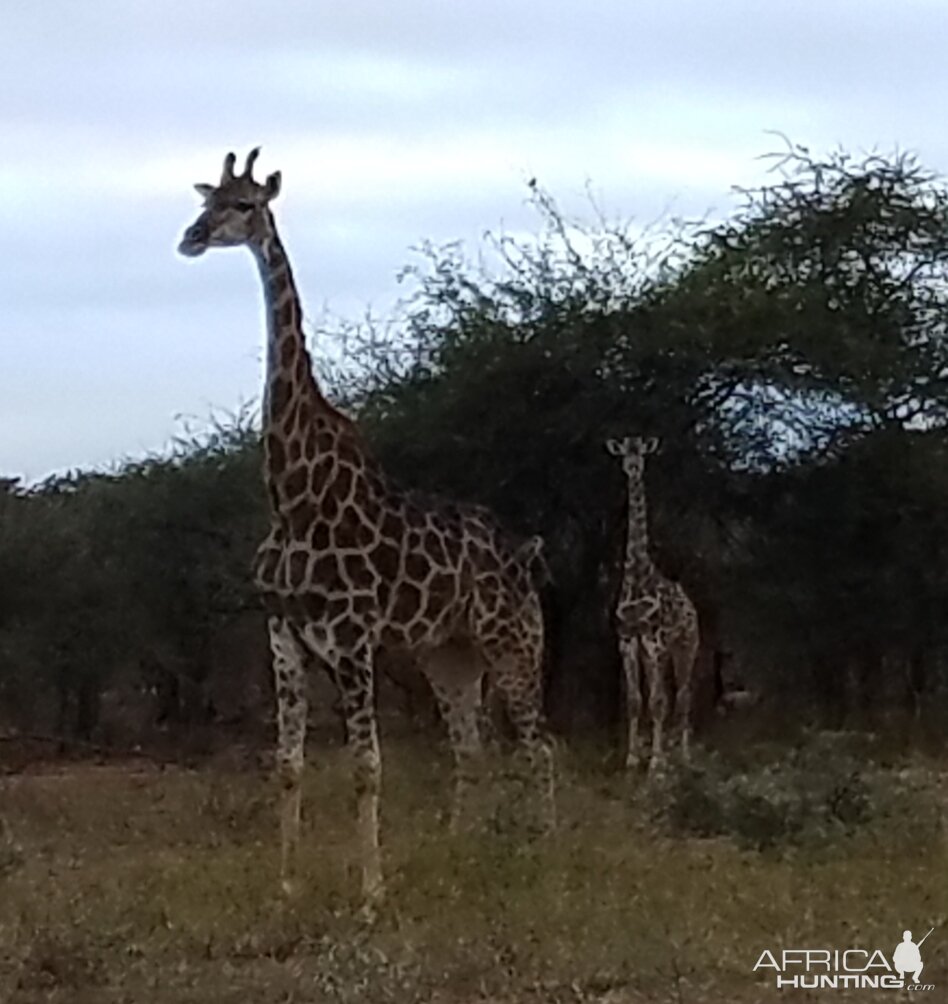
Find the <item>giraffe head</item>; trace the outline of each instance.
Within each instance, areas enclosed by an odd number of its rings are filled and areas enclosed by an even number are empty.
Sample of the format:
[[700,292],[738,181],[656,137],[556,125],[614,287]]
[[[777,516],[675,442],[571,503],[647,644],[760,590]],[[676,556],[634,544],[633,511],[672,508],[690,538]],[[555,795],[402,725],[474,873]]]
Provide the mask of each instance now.
[[640,477],[643,471],[646,456],[657,451],[661,441],[654,437],[645,438],[641,437],[625,437],[621,439],[608,439],[605,444],[608,453],[621,458],[623,469],[628,477]]
[[247,156],[243,172],[239,175],[234,174],[235,154],[229,152],[225,158],[221,179],[218,185],[198,184],[194,187],[204,199],[204,210],[184,234],[178,249],[184,256],[197,257],[210,247],[248,244],[260,239],[267,231],[267,205],[279,194],[281,177],[279,172],[274,172],[260,185],[252,177],[253,165],[259,154],[259,148],[254,148]]

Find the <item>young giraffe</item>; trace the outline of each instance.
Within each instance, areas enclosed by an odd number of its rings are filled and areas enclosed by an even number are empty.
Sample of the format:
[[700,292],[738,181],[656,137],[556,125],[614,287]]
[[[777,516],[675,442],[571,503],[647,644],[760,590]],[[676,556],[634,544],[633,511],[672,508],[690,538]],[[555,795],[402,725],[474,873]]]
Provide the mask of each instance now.
[[[628,724],[627,768],[635,766],[640,758],[639,719],[641,711],[643,674],[647,687],[647,710],[651,719],[651,754],[649,770],[661,770],[665,761],[664,730],[673,697],[681,735],[682,756],[687,759],[690,751],[692,686],[699,641],[697,613],[693,604],[680,584],[663,576],[653,563],[649,554],[647,511],[643,476],[646,455],[657,450],[659,440],[628,437],[620,440],[611,439],[605,444],[610,453],[621,458],[628,485],[628,524],[622,583],[616,608],[616,624],[625,682]],[[676,692],[669,693],[672,681]]]
[[430,681],[447,724],[456,762],[456,806],[466,786],[471,759],[478,752],[477,721],[483,672],[499,692],[540,784],[545,826],[553,825],[553,755],[541,725],[542,614],[527,562],[483,508],[448,504],[396,489],[369,454],[354,423],[329,404],[317,385],[303,335],[301,304],[269,204],[281,190],[279,171],[257,184],[251,174],[259,149],[248,155],[243,173],[234,175],[235,155],[227,154],[219,186],[196,185],[205,207],[178,246],[182,254],[196,257],[210,247],[248,246],[257,262],[265,296],[268,328],[263,424],[265,479],[271,507],[271,529],[257,556],[254,575],[266,601],[277,698],[278,771],[282,781],[281,868],[284,889],[291,890],[298,842],[307,709],[306,672],[310,664],[328,669],[339,692],[354,768],[364,904],[370,908],[383,892],[378,823],[381,766],[374,701],[374,659],[380,649],[413,652]]

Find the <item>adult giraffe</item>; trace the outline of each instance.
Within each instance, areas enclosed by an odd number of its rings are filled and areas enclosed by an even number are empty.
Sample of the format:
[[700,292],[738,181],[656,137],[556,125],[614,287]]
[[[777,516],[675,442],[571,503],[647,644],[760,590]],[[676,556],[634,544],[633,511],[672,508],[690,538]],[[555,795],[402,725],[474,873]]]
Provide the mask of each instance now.
[[235,154],[227,153],[219,185],[196,185],[205,208],[184,234],[178,251],[193,258],[211,247],[247,246],[256,260],[263,285],[267,316],[266,378],[263,411],[264,472],[271,510],[271,530],[256,555],[255,579],[266,600],[277,699],[278,769],[282,781],[281,872],[284,889],[291,889],[298,843],[307,705],[306,666],[313,663],[327,667],[339,691],[349,745],[353,751],[364,903],[370,907],[383,893],[378,817],[381,767],[374,699],[374,657],[379,650],[403,650],[414,654],[429,679],[447,723],[456,763],[456,807],[460,802],[470,762],[477,751],[477,714],[483,673],[503,697],[511,721],[540,781],[545,825],[553,825],[553,756],[541,722],[541,665],[543,625],[539,600],[522,553],[482,508],[441,502],[397,489],[369,453],[355,424],[327,402],[316,382],[303,333],[301,304],[269,204],[281,191],[279,171],[256,183],[252,171],[260,149],[253,149],[240,176],[234,174]]

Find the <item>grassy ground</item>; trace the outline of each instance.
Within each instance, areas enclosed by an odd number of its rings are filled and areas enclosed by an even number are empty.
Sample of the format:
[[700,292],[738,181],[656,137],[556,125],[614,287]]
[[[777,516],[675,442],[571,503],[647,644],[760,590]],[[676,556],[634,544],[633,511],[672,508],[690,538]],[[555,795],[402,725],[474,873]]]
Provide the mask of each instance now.
[[352,912],[356,875],[345,764],[340,751],[314,752],[306,788],[305,893],[289,904],[277,896],[273,786],[261,772],[80,765],[7,777],[0,784],[0,799],[7,835],[0,834],[0,1001],[12,1004],[110,1004],[124,1002],[252,1004],[326,1001],[549,1002],[742,1002],[778,1000],[887,1000],[885,992],[779,994],[751,969],[764,948],[869,946],[891,952],[905,927],[937,930],[925,945],[925,981],[937,985],[927,999],[942,999],[948,980],[948,870],[941,830],[931,822],[941,811],[940,765],[929,756],[900,754],[893,770],[910,766],[926,783],[897,813],[828,842],[763,852],[742,850],[728,838],[673,837],[648,808],[654,797],[606,768],[597,752],[560,754],[559,829],[554,837],[537,843],[514,824],[513,809],[522,804],[504,778],[485,786],[479,831],[449,839],[440,816],[449,792],[448,764],[427,745],[409,741],[385,743],[384,847],[391,896],[373,929],[362,928]]

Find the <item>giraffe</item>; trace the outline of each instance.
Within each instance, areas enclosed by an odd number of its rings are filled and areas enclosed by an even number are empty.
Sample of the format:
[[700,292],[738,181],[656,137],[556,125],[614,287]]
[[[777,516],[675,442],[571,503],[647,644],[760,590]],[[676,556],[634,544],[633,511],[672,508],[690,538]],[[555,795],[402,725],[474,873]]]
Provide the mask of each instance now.
[[[403,693],[403,713],[413,730],[418,731],[424,728],[438,704],[425,681],[425,673],[412,653],[402,650],[393,652],[382,652],[378,661],[381,670]],[[527,571],[536,586],[541,587],[552,583],[552,576],[544,554],[545,541],[540,535],[534,535],[520,544],[508,559],[513,564],[518,564]],[[482,701],[478,710],[478,730],[477,741],[483,743],[485,738],[492,741],[496,739],[495,725],[490,712],[491,695],[489,689],[489,679],[486,674],[482,679]],[[453,818],[456,824],[459,806],[455,805]]]
[[235,154],[227,153],[219,185],[196,185],[204,208],[180,240],[179,253],[194,258],[212,247],[247,246],[257,263],[264,294],[267,323],[266,373],[263,406],[264,481],[268,492],[272,525],[255,558],[255,580],[266,605],[277,706],[277,774],[280,779],[281,883],[286,893],[295,890],[307,711],[306,676],[312,666],[328,669],[337,689],[352,757],[363,907],[369,915],[384,891],[379,835],[381,760],[374,700],[375,659],[378,652],[404,650],[416,657],[432,686],[447,727],[455,762],[455,806],[460,806],[478,749],[477,720],[482,675],[499,691],[539,787],[544,829],[553,826],[553,753],[542,722],[541,665],[544,625],[538,597],[530,576],[529,555],[495,523],[489,511],[398,489],[369,452],[355,423],[330,404],[319,388],[305,343],[301,302],[270,206],[282,187],[279,171],[258,183],[252,175],[259,148],[251,150],[241,174],[234,174]]
[[647,708],[651,722],[651,751],[649,771],[661,770],[665,761],[664,730],[673,698],[680,733],[682,756],[686,761],[690,754],[692,690],[699,639],[697,613],[693,603],[679,583],[670,580],[657,569],[650,557],[644,479],[645,457],[658,448],[659,440],[628,437],[606,441],[607,452],[620,458],[628,483],[628,523],[622,582],[615,614],[626,691],[628,726],[626,768],[635,767],[640,757],[639,717],[642,710],[642,677],[646,682]]

